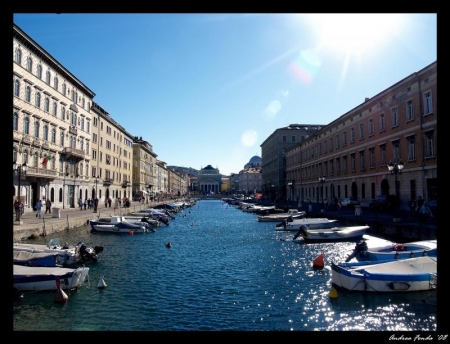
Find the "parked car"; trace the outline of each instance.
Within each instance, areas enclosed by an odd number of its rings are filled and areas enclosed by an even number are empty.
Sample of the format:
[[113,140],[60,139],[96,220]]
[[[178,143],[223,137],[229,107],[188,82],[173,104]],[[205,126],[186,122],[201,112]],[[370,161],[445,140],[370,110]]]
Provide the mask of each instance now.
[[344,198],[341,202],[342,206],[347,207],[353,207],[357,205],[360,205],[360,202],[356,199],[352,197],[347,197],[349,198]]
[[371,209],[388,210],[392,210],[396,209],[398,203],[395,195],[392,195],[380,194],[373,200],[369,203],[369,208]]

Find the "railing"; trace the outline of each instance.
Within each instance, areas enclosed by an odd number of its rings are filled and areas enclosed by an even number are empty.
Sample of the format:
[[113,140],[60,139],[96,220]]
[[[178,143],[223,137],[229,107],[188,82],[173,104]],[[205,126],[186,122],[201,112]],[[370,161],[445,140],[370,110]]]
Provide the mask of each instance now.
[[29,166],[28,168],[27,175],[30,176],[38,176],[36,177],[43,176],[48,176],[57,177],[58,173],[58,171],[56,170],[44,168]]

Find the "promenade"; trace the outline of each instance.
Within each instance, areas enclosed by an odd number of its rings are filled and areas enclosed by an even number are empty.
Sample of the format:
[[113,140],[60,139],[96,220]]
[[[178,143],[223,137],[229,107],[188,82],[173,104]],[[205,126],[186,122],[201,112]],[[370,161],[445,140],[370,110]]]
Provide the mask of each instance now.
[[[362,214],[356,217],[354,209],[342,207],[339,211],[332,209],[326,209],[322,212],[320,204],[313,204],[313,210],[310,214],[307,207],[302,207],[298,210],[305,210],[310,217],[324,217],[333,218],[351,224],[369,225],[371,228],[371,235],[382,237],[397,241],[412,241],[430,239],[437,239],[437,218],[429,218],[425,223],[420,223],[416,214],[411,213],[407,211],[401,212],[397,220],[391,212],[375,211],[366,208],[362,208]],[[70,208],[60,209],[60,217],[53,217],[53,214],[45,214],[45,206],[42,212],[42,218],[36,218],[35,211],[28,210],[21,218],[21,225],[15,221],[15,215],[13,210],[13,240],[16,242],[25,240],[31,236],[40,236],[63,231],[64,230],[83,226],[89,224],[89,221],[100,216],[121,215],[126,215],[143,209],[150,208],[163,204],[178,201],[176,200],[164,200],[166,201],[152,202],[144,204],[137,201],[132,201],[129,208],[116,208],[114,204],[110,207],[106,207],[101,203],[96,214],[92,209],[80,210],[77,208]]]
[[116,208],[113,203],[110,207],[106,207],[101,203],[95,214],[92,209],[81,210],[78,208],[60,208],[59,213],[60,217],[53,217],[53,211],[49,214],[45,214],[45,207],[43,207],[41,214],[41,218],[36,218],[36,212],[29,209],[22,215],[20,224],[15,219],[15,214],[13,209],[13,241],[16,242],[27,239],[31,236],[41,236],[69,229],[83,226],[90,223],[89,221],[100,216],[121,215],[126,215],[144,209],[154,207],[161,204],[175,202],[175,200],[166,201],[142,203],[138,201],[132,201],[129,208]]

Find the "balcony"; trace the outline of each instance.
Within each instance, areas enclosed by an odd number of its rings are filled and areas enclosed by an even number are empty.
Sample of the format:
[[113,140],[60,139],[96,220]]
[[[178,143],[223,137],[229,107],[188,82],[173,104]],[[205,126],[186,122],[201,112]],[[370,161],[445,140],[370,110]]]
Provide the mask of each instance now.
[[27,177],[32,178],[39,178],[50,179],[52,180],[56,178],[58,174],[57,170],[50,169],[46,168],[42,168],[30,166],[29,165],[27,173]]
[[131,184],[129,181],[125,181],[123,182],[122,182],[121,186],[122,188],[126,188],[132,185]]
[[77,128],[74,126],[70,126],[69,129],[69,133],[72,134],[77,135]]
[[103,183],[104,186],[110,186],[114,181],[114,179],[110,178],[104,178]]
[[67,159],[70,159],[78,161],[85,159],[85,152],[82,150],[77,149],[70,147],[65,147],[61,153],[65,155]]

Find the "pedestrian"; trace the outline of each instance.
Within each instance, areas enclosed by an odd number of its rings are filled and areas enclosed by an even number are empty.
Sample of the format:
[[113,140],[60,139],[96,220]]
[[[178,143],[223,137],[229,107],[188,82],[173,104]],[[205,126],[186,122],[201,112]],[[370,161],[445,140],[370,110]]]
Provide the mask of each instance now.
[[20,210],[20,214],[23,215],[24,213],[24,205],[22,201],[20,201],[20,206],[19,204]]
[[420,212],[422,205],[423,207],[424,201],[423,199],[420,195],[417,200],[417,209],[416,207],[417,212]]
[[111,207],[112,200],[110,199],[112,198],[108,198],[108,206]]
[[36,216],[37,218],[41,218],[41,214],[42,204],[41,200],[38,200],[35,206],[37,213],[36,211]]
[[81,198],[79,198],[78,203],[80,210],[80,212],[83,208],[83,202]]
[[427,221],[428,217],[433,217],[433,215],[427,203],[428,202],[424,202],[419,211],[419,217],[420,223],[423,223]]
[[339,201],[337,197],[335,196],[333,200],[334,204],[335,210],[338,210],[338,205]]
[[46,202],[45,203],[45,208],[46,206],[45,213],[46,215],[48,211],[49,215],[51,212],[51,204],[52,204],[50,200],[50,199],[47,198]]
[[415,199],[411,199],[409,203],[409,205],[411,213],[414,213],[416,210],[416,203]]
[[20,211],[21,213],[20,206],[20,202],[17,200],[16,200],[13,205],[14,207],[16,218],[17,221],[20,220]]
[[342,204],[341,200],[338,200],[338,211],[340,211],[342,206]]
[[83,203],[84,210],[86,210],[87,206],[87,200],[85,199]]

